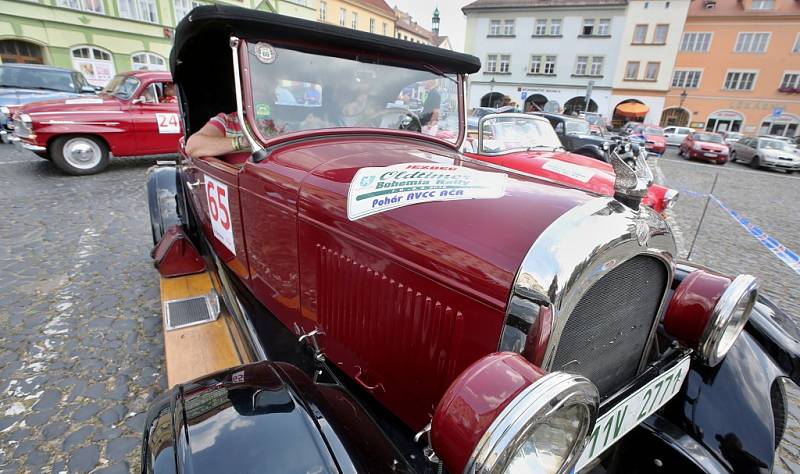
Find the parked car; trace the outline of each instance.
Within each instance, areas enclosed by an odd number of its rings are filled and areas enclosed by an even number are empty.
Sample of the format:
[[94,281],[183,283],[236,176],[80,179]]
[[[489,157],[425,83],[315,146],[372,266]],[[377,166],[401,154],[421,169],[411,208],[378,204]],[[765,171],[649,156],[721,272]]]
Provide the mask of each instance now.
[[611,128],[602,116],[596,113],[581,113],[579,117],[586,120],[590,125],[590,130],[592,134],[599,135],[607,138],[611,129]]
[[608,162],[607,150],[611,142],[604,137],[592,134],[589,122],[581,118],[560,114],[537,112],[533,112],[532,114],[541,116],[547,119],[551,124],[564,148],[570,152],[590,157],[604,162]]
[[688,160],[697,159],[718,164],[724,164],[728,162],[729,154],[729,148],[721,135],[711,132],[694,132],[686,137],[679,149],[679,154]]
[[727,131],[721,133],[724,139],[725,143],[729,145],[729,146],[743,138],[744,138],[744,134],[737,132]]
[[514,112],[515,108],[512,106],[505,106],[497,108],[487,107],[475,107],[467,118],[467,126],[468,130],[477,130],[479,119],[485,115],[496,113],[507,113]]
[[[772,469],[787,417],[785,388],[800,366],[793,319],[758,296],[755,277],[730,277],[705,269],[677,264],[677,246],[669,224],[640,202],[648,186],[646,169],[615,161],[615,197],[599,195],[471,159],[458,152],[465,134],[464,93],[449,118],[423,133],[411,111],[344,107],[359,100],[360,88],[351,87],[360,72],[373,71],[376,79],[363,84],[378,104],[390,104],[408,85],[451,84],[463,92],[466,75],[480,70],[480,60],[469,55],[313,21],[218,4],[195,8],[177,25],[170,64],[181,97],[181,114],[188,137],[221,111],[235,111],[250,149],[245,158],[179,155],[178,164],[157,166],[148,173],[147,185],[155,247],[153,254],[161,279],[169,392],[156,399],[144,419],[141,472],[576,472],[595,468],[604,472],[748,472]],[[277,84],[293,80],[321,86],[321,106],[270,104]],[[264,123],[248,112],[255,108],[271,112]],[[347,126],[327,121],[347,111]]]
[[744,138],[733,144],[730,154],[730,161],[737,161],[745,163],[749,163],[751,167],[756,169],[761,168],[781,169],[789,173],[800,170],[800,157],[793,153],[785,142],[770,138],[758,137]]
[[88,83],[82,73],[71,69],[40,65],[18,64],[0,64],[0,139],[4,143],[8,143],[12,130],[11,115],[24,105],[33,102],[56,99],[65,99],[95,94],[96,89]]
[[145,71],[136,71],[116,75],[97,97],[62,99],[34,103],[21,107],[14,116],[14,141],[21,147],[49,160],[66,174],[85,175],[102,171],[109,164],[109,152],[118,157],[176,153],[181,130],[176,96],[170,94],[172,80],[169,72]]
[[648,152],[660,156],[666,151],[666,139],[664,135],[664,131],[659,127],[654,125],[638,124],[628,128],[628,136],[633,137],[635,136],[645,143],[645,147]]
[[[586,190],[613,197],[615,176],[612,165],[586,156],[568,152],[563,148],[550,122],[546,118],[527,114],[491,114],[483,117],[477,133],[467,135],[463,152],[467,157],[505,167]],[[658,212],[662,213],[676,202],[678,195],[677,191],[655,184],[650,186],[641,202]]]
[[666,145],[680,146],[683,142],[683,141],[687,136],[695,131],[694,129],[687,127],[673,126],[669,126],[663,129],[664,136],[666,141]]

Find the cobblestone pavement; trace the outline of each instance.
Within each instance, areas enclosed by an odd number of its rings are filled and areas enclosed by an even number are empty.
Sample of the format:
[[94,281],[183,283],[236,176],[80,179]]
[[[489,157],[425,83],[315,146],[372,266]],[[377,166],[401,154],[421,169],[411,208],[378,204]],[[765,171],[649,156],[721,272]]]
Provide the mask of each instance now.
[[[157,276],[149,259],[150,235],[143,175],[154,159],[116,159],[104,173],[87,177],[69,177],[58,172],[46,161],[6,145],[0,145],[0,187],[4,203],[0,211],[0,348],[0,472],[127,472],[137,470],[139,437],[145,409],[154,396],[165,388]],[[788,247],[800,251],[800,224],[797,207],[800,197],[800,179],[775,172],[753,171],[736,164],[718,166],[682,161],[671,152],[655,161],[656,174],[672,187],[707,193],[716,174],[720,174],[714,194]],[[692,260],[731,273],[749,272],[761,278],[763,291],[793,314],[800,317],[800,279],[712,202],[692,253]],[[674,209],[672,221],[685,257],[697,229],[705,200],[683,195]],[[781,449],[781,459],[775,471],[780,473],[800,471],[800,395],[792,393],[791,428]]]
[[137,469],[143,414],[152,398],[165,389],[158,280],[148,254],[151,240],[143,176],[154,159],[116,159],[104,173],[88,177],[72,177],[59,173],[49,162],[8,145],[0,145],[0,186],[3,204],[0,208],[0,406],[0,472],[130,472]]

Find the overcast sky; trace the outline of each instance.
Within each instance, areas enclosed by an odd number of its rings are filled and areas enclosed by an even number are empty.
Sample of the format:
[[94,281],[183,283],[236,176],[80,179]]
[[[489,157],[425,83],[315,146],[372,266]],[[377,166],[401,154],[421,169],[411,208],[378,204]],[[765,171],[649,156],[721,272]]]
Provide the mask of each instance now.
[[402,10],[409,12],[418,24],[429,30],[431,29],[431,20],[434,7],[438,6],[440,13],[440,35],[449,36],[451,44],[455,50],[463,52],[466,23],[466,19],[461,11],[461,7],[473,1],[471,0],[386,0],[390,6],[396,6]]

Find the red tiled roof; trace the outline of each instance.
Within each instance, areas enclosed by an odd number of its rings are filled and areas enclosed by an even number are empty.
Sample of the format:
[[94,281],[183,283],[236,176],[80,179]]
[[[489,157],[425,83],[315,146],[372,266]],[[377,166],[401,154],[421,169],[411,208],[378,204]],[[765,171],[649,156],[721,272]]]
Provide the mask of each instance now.
[[387,14],[387,15],[394,16],[394,10],[383,0],[357,0],[353,3],[360,3],[366,6],[374,8]]

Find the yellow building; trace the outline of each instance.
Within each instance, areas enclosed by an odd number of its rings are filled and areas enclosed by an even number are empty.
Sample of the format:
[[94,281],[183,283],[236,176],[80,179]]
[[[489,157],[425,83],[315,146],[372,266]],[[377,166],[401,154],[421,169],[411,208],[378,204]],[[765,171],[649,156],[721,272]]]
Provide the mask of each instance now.
[[396,19],[393,9],[388,6],[384,0],[319,0],[318,11],[318,20],[323,22],[388,36],[395,36],[395,27]]

